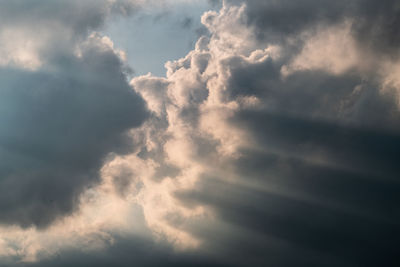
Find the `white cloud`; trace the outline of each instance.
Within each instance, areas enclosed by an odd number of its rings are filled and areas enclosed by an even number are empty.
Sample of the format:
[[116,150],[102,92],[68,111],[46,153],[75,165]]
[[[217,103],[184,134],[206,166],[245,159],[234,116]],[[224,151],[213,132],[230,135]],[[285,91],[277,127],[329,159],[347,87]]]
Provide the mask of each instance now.
[[330,72],[337,75],[345,72],[354,67],[361,67],[360,65],[364,59],[358,52],[358,47],[351,33],[352,27],[352,23],[348,21],[342,24],[332,26],[318,30],[317,33],[310,37],[307,36],[304,47],[299,55],[295,57],[295,58],[291,64],[283,69],[283,74],[287,75],[296,71],[303,70],[322,70]]

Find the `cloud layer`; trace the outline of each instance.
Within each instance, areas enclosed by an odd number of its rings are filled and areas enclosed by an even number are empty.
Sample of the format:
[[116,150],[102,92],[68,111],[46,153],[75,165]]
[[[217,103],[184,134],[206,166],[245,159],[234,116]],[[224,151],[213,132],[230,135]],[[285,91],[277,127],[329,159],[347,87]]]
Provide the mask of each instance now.
[[[92,31],[98,29],[117,2],[105,5],[107,11],[98,11],[99,22],[83,23],[84,34],[61,20],[60,24],[73,31],[67,50],[45,44],[48,53],[37,52],[29,64],[18,56],[10,57],[0,72],[2,84],[0,99],[2,112],[1,125],[8,125],[0,130],[1,153],[0,220],[10,229],[0,237],[0,253],[7,263],[41,266],[189,266],[396,266],[396,245],[400,237],[398,204],[400,200],[399,171],[400,135],[398,35],[399,7],[396,1],[377,2],[361,0],[350,3],[323,1],[248,1],[226,0],[219,11],[207,11],[201,19],[208,32],[198,40],[194,49],[183,58],[166,63],[167,77],[135,76],[128,85],[122,51],[115,50],[110,39]],[[33,224],[46,230],[20,229]]]

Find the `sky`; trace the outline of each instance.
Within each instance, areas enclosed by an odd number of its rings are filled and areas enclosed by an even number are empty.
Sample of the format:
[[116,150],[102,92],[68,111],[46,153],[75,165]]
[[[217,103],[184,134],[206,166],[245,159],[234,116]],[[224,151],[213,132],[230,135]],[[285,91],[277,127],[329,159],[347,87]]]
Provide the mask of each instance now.
[[150,72],[157,76],[166,76],[166,70],[164,65],[167,61],[176,60],[183,57],[193,49],[196,42],[199,37],[206,32],[200,21],[202,14],[206,11],[216,9],[217,5],[213,5],[207,1],[201,0],[199,1],[189,1],[167,2],[162,5],[152,6],[143,10],[135,16],[121,16],[110,18],[110,20],[102,31],[104,35],[109,36],[113,41],[116,47],[125,51],[129,65],[133,68],[135,75],[144,75]]
[[247,266],[294,267],[330,266],[335,267],[399,266],[398,256],[400,236],[400,64],[400,3],[395,0],[354,0],[350,1],[308,0],[84,0],[0,1],[0,267],[182,266],[239,267]]

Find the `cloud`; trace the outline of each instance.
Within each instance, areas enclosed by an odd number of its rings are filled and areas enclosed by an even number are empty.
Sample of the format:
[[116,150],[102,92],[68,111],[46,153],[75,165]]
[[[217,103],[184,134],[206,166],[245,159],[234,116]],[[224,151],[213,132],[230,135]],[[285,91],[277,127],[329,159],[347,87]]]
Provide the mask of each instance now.
[[[9,123],[7,143],[13,150],[3,170],[15,175],[27,170],[28,174],[9,182],[23,198],[4,197],[5,222],[47,224],[28,216],[28,203],[34,203],[47,208],[39,219],[72,212],[73,200],[79,199],[81,209],[40,233],[35,230],[29,233],[30,242],[22,242],[16,237],[26,234],[27,230],[13,229],[0,245],[0,254],[11,255],[40,266],[99,266],[104,265],[129,266],[134,263],[146,266],[362,266],[395,266],[397,256],[396,245],[400,236],[398,203],[399,197],[398,164],[400,141],[397,66],[396,52],[395,27],[382,27],[396,24],[396,1],[374,3],[364,0],[350,3],[325,1],[244,1],[226,0],[219,11],[209,11],[203,15],[202,22],[209,32],[199,39],[194,49],[183,58],[166,63],[167,77],[135,76],[128,87],[119,53],[110,45],[112,40],[93,34],[67,56],[48,56],[52,70],[7,69],[4,106]],[[47,204],[50,197],[37,202],[37,192],[44,192],[43,183],[51,188],[58,202]],[[49,173],[67,175],[58,180],[47,178]],[[20,84],[27,84],[38,91],[18,89]],[[57,237],[69,246],[61,245],[53,240]],[[106,161],[109,152],[119,153]],[[376,13],[365,7],[371,3]],[[31,124],[31,118],[42,117]],[[30,112],[17,112],[23,107]],[[18,214],[16,206],[25,211]]]
[[[265,265],[284,266],[343,265],[347,266],[393,264],[395,255],[394,245],[398,236],[396,204],[399,190],[397,178],[398,168],[396,163],[399,140],[399,108],[393,90],[382,90],[387,73],[369,67],[372,63],[382,65],[388,64],[377,50],[371,58],[366,50],[359,50],[360,40],[353,27],[363,13],[356,6],[351,13],[343,5],[333,3],[333,8],[327,8],[318,2],[308,1],[309,6],[303,6],[299,3],[283,5],[277,2],[252,1],[243,5],[231,5],[227,0],[220,12],[206,12],[201,20],[210,32],[210,38],[202,36],[195,48],[184,58],[166,64],[168,78],[160,80],[152,76],[134,78],[132,82],[140,93],[151,101],[155,117],[168,123],[158,130],[157,139],[148,134],[151,145],[145,148],[149,157],[134,160],[152,161],[157,167],[166,164],[151,154],[161,155],[181,172],[171,175],[167,174],[161,181],[149,177],[144,179],[144,186],[139,194],[145,217],[151,229],[166,233],[169,240],[191,247],[194,239],[200,242],[197,246],[216,252],[220,261],[232,266]],[[287,21],[272,23],[268,14],[283,14]],[[155,102],[154,91],[160,95]],[[150,84],[158,80],[156,88]],[[259,37],[262,30],[266,37]],[[164,138],[158,139],[164,130]]]
[[[126,68],[118,53],[106,40],[95,35],[86,36],[90,29],[98,27],[105,18],[105,2],[92,10],[90,3],[72,2],[59,3],[44,1],[34,4],[30,9],[24,1],[16,1],[2,6],[2,32],[5,39],[0,52],[7,54],[9,60],[2,62],[0,73],[2,83],[1,96],[1,112],[0,151],[1,195],[0,220],[1,224],[15,224],[25,227],[32,226],[45,227],[60,217],[70,214],[78,207],[80,194],[85,190],[99,181],[99,171],[109,152],[126,153],[130,150],[131,142],[127,134],[128,130],[141,124],[148,117],[144,101],[131,89],[126,80]],[[33,32],[33,21],[35,21],[37,30]],[[84,13],[80,15],[74,12],[79,10]]]
[[397,1],[389,0],[379,3],[375,1],[365,0],[358,0],[350,2],[338,1],[334,2],[325,0],[321,1],[305,0],[293,2],[291,1],[257,1],[235,0],[226,0],[225,2],[229,4],[240,4],[245,3],[247,7],[247,25],[254,25],[258,37],[267,39],[272,42],[281,41],[285,39],[296,38],[299,33],[308,30],[339,23],[346,19],[350,19],[354,21],[353,30],[353,34],[362,46],[371,48],[382,52],[395,53],[396,47],[397,26],[399,14],[399,6]]

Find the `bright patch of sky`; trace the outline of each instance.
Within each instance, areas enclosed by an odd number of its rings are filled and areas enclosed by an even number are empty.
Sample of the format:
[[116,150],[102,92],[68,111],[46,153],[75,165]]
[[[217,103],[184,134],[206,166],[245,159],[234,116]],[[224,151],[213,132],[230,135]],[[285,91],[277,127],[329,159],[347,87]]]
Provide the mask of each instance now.
[[129,65],[133,68],[135,75],[142,75],[150,72],[155,75],[160,76],[165,76],[166,71],[163,65],[169,60],[173,60],[178,59],[186,55],[194,47],[195,43],[199,36],[204,30],[200,22],[201,16],[205,11],[217,8],[212,6],[209,1],[179,1],[175,2],[171,1],[169,4],[156,6],[142,10],[134,16],[126,17],[120,17],[110,22],[103,32],[112,39],[116,48],[122,49],[126,52]]

